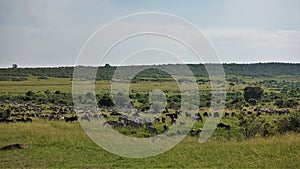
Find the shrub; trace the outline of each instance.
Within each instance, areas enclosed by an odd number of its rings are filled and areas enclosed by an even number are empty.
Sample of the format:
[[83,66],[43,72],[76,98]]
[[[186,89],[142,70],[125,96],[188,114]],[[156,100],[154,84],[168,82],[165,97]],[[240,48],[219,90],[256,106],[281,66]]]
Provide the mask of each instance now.
[[245,112],[241,112],[238,118],[240,121],[239,125],[240,127],[241,134],[247,139],[254,138],[258,133],[262,131],[262,127],[264,122],[266,122],[262,119],[261,119],[255,115],[254,114],[248,115],[247,116]]
[[250,101],[248,100],[253,99],[257,100],[261,99],[262,95],[263,95],[264,91],[262,88],[258,87],[245,87],[244,90],[244,97],[246,101]]
[[294,112],[290,113],[290,114],[286,116],[281,118],[278,122],[278,131],[281,133],[290,132],[292,132],[290,131],[299,133],[300,131],[300,113],[298,112]]
[[289,100],[285,99],[279,99],[275,101],[274,105],[278,106],[280,108],[293,108],[299,105],[299,104],[296,100],[292,99],[287,99]]

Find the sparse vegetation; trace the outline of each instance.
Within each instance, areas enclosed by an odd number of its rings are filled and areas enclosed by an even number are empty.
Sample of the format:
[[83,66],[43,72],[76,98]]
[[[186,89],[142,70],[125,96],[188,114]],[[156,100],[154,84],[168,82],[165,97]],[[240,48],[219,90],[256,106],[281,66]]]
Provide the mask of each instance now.
[[[179,112],[182,98],[178,85],[169,75],[152,67],[149,71],[144,71],[140,73],[133,79],[129,89],[129,98],[122,93],[112,94],[110,90],[110,79],[116,67],[109,65],[99,68],[95,85],[95,94],[87,92],[84,96],[75,97],[81,104],[85,105],[96,99],[100,112],[93,113],[84,110],[83,120],[96,120],[101,117],[111,122],[111,126],[123,134],[133,137],[149,137],[155,135],[144,126],[126,120],[124,112],[116,112],[115,103],[122,103],[125,107],[129,102],[138,110],[130,112],[135,116],[150,109],[149,92],[157,88],[164,92],[167,101],[166,108],[152,123],[152,127],[159,133],[165,132],[164,125],[171,126],[176,120],[176,115],[180,114],[194,119],[196,121],[188,136],[172,150],[158,156],[145,159],[128,159],[111,154],[96,146],[84,133],[77,120],[82,120],[75,115],[71,90],[71,77],[73,68],[18,68],[0,69],[0,147],[13,143],[23,143],[29,146],[29,149],[20,150],[0,151],[0,168],[132,168],[252,168],[297,168],[299,155],[300,109],[299,105],[300,91],[299,64],[289,64],[271,63],[269,64],[253,64],[247,65],[225,64],[227,84],[227,94],[224,113],[214,112],[209,112],[211,97],[209,79],[205,73],[203,65],[189,65],[196,76],[196,81],[200,90],[199,95],[200,106],[198,112]],[[203,144],[199,144],[197,138],[207,118],[221,115],[221,121],[209,141]],[[184,85],[185,77],[180,77],[180,84]],[[15,81],[14,79],[27,78],[23,81]],[[174,158],[180,158],[179,162],[174,162]],[[215,157],[219,159],[217,162],[210,157]]]

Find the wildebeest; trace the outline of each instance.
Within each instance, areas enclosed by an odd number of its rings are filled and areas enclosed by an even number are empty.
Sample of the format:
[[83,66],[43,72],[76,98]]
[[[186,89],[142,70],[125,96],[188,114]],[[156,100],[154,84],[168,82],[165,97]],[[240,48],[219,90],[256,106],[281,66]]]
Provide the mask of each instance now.
[[261,115],[262,114],[259,110],[259,113],[258,111],[256,115],[257,117]]
[[16,121],[19,122],[26,122],[26,119],[22,117],[20,118],[16,118]]
[[171,124],[173,124],[171,125],[176,124],[176,119],[171,119]]
[[162,127],[164,127],[164,132],[168,131],[169,129],[169,128],[166,124]]
[[190,130],[189,134],[192,136],[196,136],[200,134],[199,133],[203,130],[200,128],[196,129],[194,129]]
[[0,122],[6,122],[7,123],[14,122],[14,119],[12,118],[2,118],[4,119],[0,119]]
[[165,123],[166,118],[164,117],[161,118],[162,123]]
[[225,112],[224,117],[229,117],[229,113],[227,112]]
[[106,114],[102,113],[101,116],[102,114],[103,118],[108,118],[108,116]]
[[114,111],[110,113],[110,116],[120,116],[122,114],[117,112],[118,111]]
[[32,122],[32,119],[28,117],[24,120],[26,120],[26,122]]
[[204,112],[203,115],[204,117],[208,117],[208,113],[206,112]]
[[119,127],[123,127],[125,125],[123,123],[119,121],[109,120],[107,122],[106,120],[103,124],[103,126],[109,125],[115,128]]
[[69,122],[70,120],[70,122],[77,121],[78,120],[78,116],[73,116],[71,117],[65,117],[65,122]]
[[230,125],[229,124],[219,123],[218,123],[217,127],[221,128],[225,128],[226,130],[230,130]]
[[174,119],[178,118],[178,115],[176,114],[167,113],[166,116],[167,117],[171,117],[169,118]]
[[234,113],[233,111],[231,114],[231,117],[235,117],[236,115],[235,111]]
[[201,115],[199,114],[197,114],[191,118],[194,120],[195,120],[203,122],[203,119]]
[[153,127],[150,126],[145,129],[148,131],[148,132],[157,134],[157,129]]
[[27,148],[29,147],[25,144],[12,144],[10,145],[5,146],[1,148],[0,149],[1,150],[7,150],[18,149],[22,149]]
[[124,125],[134,128],[138,128],[143,126],[143,124],[142,123],[127,119],[124,121]]

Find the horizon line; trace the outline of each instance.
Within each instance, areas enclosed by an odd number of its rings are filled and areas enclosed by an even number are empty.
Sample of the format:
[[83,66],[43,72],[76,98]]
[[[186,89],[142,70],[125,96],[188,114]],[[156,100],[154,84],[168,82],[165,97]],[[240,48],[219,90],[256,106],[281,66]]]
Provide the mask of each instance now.
[[[260,64],[300,64],[300,62],[275,62],[269,61],[271,62],[232,62],[214,63],[188,63],[184,64],[180,63],[172,63],[154,64],[139,64],[123,65],[120,66],[154,66],[171,65],[197,65],[214,64],[219,64],[228,65],[232,64],[243,65]],[[66,65],[48,66],[19,66],[17,63],[17,68],[54,68],[71,67],[81,66],[84,67],[103,67],[106,65],[97,65],[99,66],[91,65]],[[11,66],[5,67],[0,66],[0,69],[12,68],[13,63]],[[107,63],[108,64],[112,67],[118,67],[121,65],[114,65]],[[14,64],[16,64],[15,62]]]

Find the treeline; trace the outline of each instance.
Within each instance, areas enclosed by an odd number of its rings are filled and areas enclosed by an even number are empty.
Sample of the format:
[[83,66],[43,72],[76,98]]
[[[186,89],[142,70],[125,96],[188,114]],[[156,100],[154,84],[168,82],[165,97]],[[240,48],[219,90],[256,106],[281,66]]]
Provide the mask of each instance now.
[[[172,72],[173,75],[177,75],[181,76],[188,75],[188,72],[183,72],[179,70],[184,70],[185,65],[178,65],[167,65],[128,66],[117,67],[108,65],[101,67],[99,67],[96,76],[96,80],[111,80],[117,69],[119,73],[116,77],[118,78],[123,76],[126,77],[133,74],[132,72],[136,72],[143,69],[133,80],[137,81],[139,80],[148,78],[159,79],[171,78],[171,75],[161,70],[168,70],[168,72]],[[258,77],[268,77],[288,75],[294,76],[296,75],[300,75],[300,64],[278,63],[258,63],[256,64],[223,64],[224,70],[227,75],[249,76]],[[50,68],[44,67],[46,68],[0,68],[0,81],[6,81],[10,80],[14,81],[27,80],[27,76],[51,77],[68,78],[72,78],[74,69],[74,67],[60,67]],[[208,75],[204,64],[189,64],[188,66],[192,72],[196,77],[207,77]],[[79,67],[86,71],[94,70],[96,67]],[[86,73],[82,71],[78,76],[82,75],[82,77],[87,78]],[[206,64],[212,68],[217,67],[217,64]]]

